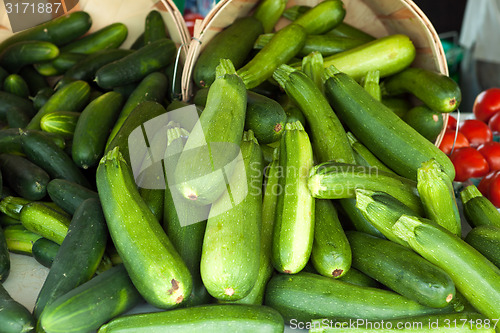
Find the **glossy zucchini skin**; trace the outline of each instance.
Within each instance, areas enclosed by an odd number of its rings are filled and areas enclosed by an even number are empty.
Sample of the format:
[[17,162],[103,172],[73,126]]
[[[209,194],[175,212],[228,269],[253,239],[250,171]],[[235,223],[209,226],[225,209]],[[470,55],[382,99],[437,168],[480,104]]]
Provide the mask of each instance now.
[[481,225],[494,226],[500,228],[500,213],[490,200],[489,200],[479,191],[475,185],[469,185],[460,192],[460,196],[462,201],[464,214],[468,223],[473,227],[483,226]]
[[297,18],[294,22],[294,24],[298,24],[304,27],[308,35],[323,34],[335,28],[338,24],[342,22],[346,14],[346,12],[342,0],[333,0],[329,1],[324,1],[318,4]]
[[28,230],[53,241],[61,245],[67,234],[69,225],[71,221],[68,217],[41,203],[36,201],[24,205],[21,211],[20,220],[23,226]]
[[464,240],[473,247],[477,250],[498,267],[500,268],[500,228],[493,226],[484,225],[473,228],[466,236]]

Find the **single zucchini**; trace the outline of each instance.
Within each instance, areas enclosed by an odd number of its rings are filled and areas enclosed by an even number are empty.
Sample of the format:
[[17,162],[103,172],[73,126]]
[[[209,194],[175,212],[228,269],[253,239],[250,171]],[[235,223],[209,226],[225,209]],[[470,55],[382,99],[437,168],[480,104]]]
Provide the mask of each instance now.
[[3,231],[6,241],[7,247],[10,252],[25,255],[32,256],[32,246],[41,236],[28,230],[24,226],[17,224],[19,225],[12,225],[5,227]]
[[500,268],[500,228],[493,226],[484,225],[473,228],[467,235],[464,240],[482,254],[494,264]]
[[385,165],[358,140],[355,137],[351,132],[347,132],[347,136],[350,144],[353,150],[357,164],[363,166],[370,167],[376,167],[380,170],[386,172],[394,174],[394,172]]
[[494,205],[485,197],[482,194],[475,185],[467,185],[460,193],[464,214],[469,224],[474,227],[485,225],[500,227],[500,213]]
[[318,51],[314,51],[302,58],[302,70],[315,84],[323,95],[324,92],[323,81],[323,74],[324,70],[323,61],[323,56]]
[[26,229],[55,242],[61,245],[68,231],[68,227],[71,221],[68,217],[39,202],[32,202],[27,204],[21,209],[20,220],[22,224]]
[[35,321],[32,315],[28,309],[13,299],[4,287],[0,284],[0,307],[3,311],[0,311],[0,321],[2,324],[2,332],[7,333],[25,333],[33,331],[35,327]]
[[272,264],[278,271],[289,274],[294,274],[302,270],[308,261],[313,247],[315,202],[307,187],[308,174],[313,165],[313,152],[308,136],[300,122],[287,123],[284,134],[280,143],[280,151],[279,164],[284,173],[279,180],[280,193],[278,198],[273,236],[272,255]]
[[75,131],[76,125],[80,116],[80,112],[62,111],[53,111],[55,112],[46,113],[40,120],[40,127],[43,131],[51,133],[57,134],[66,139],[72,139]]
[[373,71],[369,71],[364,77],[363,76],[360,83],[367,92],[378,101],[381,101],[382,97],[381,98],[380,77],[380,73],[377,69]]
[[32,255],[35,259],[39,263],[48,268],[50,268],[58,252],[60,245],[52,241],[42,237],[33,243],[32,250]]
[[259,2],[252,16],[257,19],[262,23],[264,33],[269,33],[273,31],[276,24],[282,15],[285,9],[288,0],[266,0]]
[[382,285],[377,281],[353,267],[351,266],[349,269],[343,276],[339,277],[339,280],[345,282],[356,285],[360,286],[378,288],[380,289]]
[[319,35],[327,32],[335,28],[338,24],[342,22],[346,14],[343,2],[340,0],[330,0],[321,2],[316,5],[302,15],[301,15],[292,23],[302,25],[308,35]]
[[15,43],[5,48],[0,54],[0,65],[2,66],[12,73],[18,72],[24,66],[53,59],[59,55],[59,50],[57,46],[48,42],[31,40],[29,41],[23,41]]
[[425,105],[421,105],[412,108],[405,113],[402,117],[403,120],[412,127],[423,136],[429,140],[429,141],[434,142],[443,129],[444,122],[443,119],[443,115],[441,112],[432,110]]

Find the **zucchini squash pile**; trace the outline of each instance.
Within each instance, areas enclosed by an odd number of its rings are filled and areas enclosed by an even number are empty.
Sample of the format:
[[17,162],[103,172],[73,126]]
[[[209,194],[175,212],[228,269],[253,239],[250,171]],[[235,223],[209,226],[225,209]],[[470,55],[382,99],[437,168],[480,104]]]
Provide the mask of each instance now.
[[[459,86],[447,76],[412,66],[417,52],[409,36],[398,34],[376,38],[344,22],[345,10],[342,0],[326,0],[315,6],[286,6],[286,0],[262,0],[248,17],[238,18],[205,46],[193,69],[194,96],[191,103],[178,101],[179,76],[175,72],[176,47],[159,12],[151,10],[144,23],[144,32],[129,49],[120,48],[127,36],[127,26],[118,22],[88,34],[92,21],[86,12],[76,12],[16,34],[0,44],[0,282],[7,280],[10,269],[9,252],[31,256],[50,269],[31,312],[0,286],[0,332],[283,332],[286,325],[315,332],[363,332],[500,331],[500,213],[472,184],[457,193],[453,183],[455,171],[450,159],[433,144],[443,127],[443,114],[456,110],[461,99]],[[150,312],[128,315],[129,310],[148,303]],[[461,208],[472,231],[462,232]],[[275,25],[283,16],[291,22],[276,32]],[[186,122],[189,111],[196,119]]]

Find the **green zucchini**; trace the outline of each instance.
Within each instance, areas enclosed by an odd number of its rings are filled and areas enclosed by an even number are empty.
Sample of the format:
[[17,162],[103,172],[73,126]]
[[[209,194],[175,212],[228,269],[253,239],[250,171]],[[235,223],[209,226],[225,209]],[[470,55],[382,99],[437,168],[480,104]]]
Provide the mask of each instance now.
[[423,136],[429,140],[429,141],[434,142],[443,129],[444,122],[443,119],[443,115],[441,112],[432,110],[425,105],[421,105],[412,108],[405,113],[402,118],[404,121],[412,127]]
[[279,311],[286,322],[291,324],[299,322],[305,322],[320,318],[328,318],[336,321],[362,318],[366,320],[387,320],[412,316],[428,314],[449,313],[454,311],[451,305],[444,308],[433,308],[422,305],[392,291],[355,285],[338,280],[311,273],[303,272],[294,275],[279,274],[273,277],[267,285],[265,304]]
[[432,110],[446,113],[454,111],[457,109],[461,101],[461,91],[458,83],[449,77],[440,73],[420,68],[411,67],[404,70],[384,80],[382,88],[384,93],[391,96],[406,93],[411,93],[422,101]]
[[338,24],[342,22],[346,14],[343,2],[340,0],[330,0],[321,2],[316,5],[302,15],[301,15],[292,23],[302,25],[308,35],[319,35],[327,32],[335,28]]
[[38,295],[33,312],[35,318],[39,318],[44,308],[58,298],[87,281],[94,275],[104,253],[108,236],[105,219],[98,199],[86,199],[78,208],[75,212],[68,227],[67,233],[55,258],[48,275]]
[[282,15],[285,9],[288,0],[264,0],[260,1],[252,15],[255,18],[259,20],[262,24],[264,33],[269,33],[273,31],[276,24]]
[[148,14],[145,21],[144,38],[144,45],[150,44],[150,43],[160,39],[167,38],[167,32],[163,18],[160,12],[156,10],[151,10]]
[[407,98],[403,97],[390,97],[382,96],[381,102],[388,108],[395,113],[398,117],[403,118],[405,114],[413,108],[413,106]]
[[20,220],[23,226],[28,230],[38,234],[61,245],[68,231],[68,227],[71,221],[68,217],[45,205],[39,202],[32,202],[23,206],[20,216]]
[[87,56],[87,57],[76,64],[65,73],[65,77],[72,78],[78,80],[89,81],[93,80],[98,69],[112,62],[122,58],[133,53],[133,50],[119,49],[107,49],[105,50],[101,50]]
[[475,185],[472,184],[465,187],[460,193],[464,214],[469,224],[474,227],[485,225],[500,227],[500,213],[494,205],[485,197],[482,194]]
[[358,140],[355,137],[351,132],[347,132],[347,136],[350,144],[353,150],[357,164],[362,166],[371,167],[369,166],[375,167],[382,171],[395,174],[394,172],[385,165]]
[[38,262],[44,266],[50,268],[58,252],[60,245],[52,241],[42,237],[33,243],[32,250],[32,255],[35,259]]
[[52,179],[47,185],[47,192],[52,201],[56,203],[59,206],[66,212],[71,215],[73,215],[75,211],[82,202],[87,199],[92,198],[98,198],[98,193],[74,182],[69,181],[64,179]]
[[169,39],[160,39],[145,46],[129,55],[103,66],[96,72],[95,81],[102,89],[110,89],[130,83],[140,81],[149,74],[165,67],[173,61],[176,53],[176,47],[173,41]]
[[127,272],[123,265],[117,265],[89,280],[56,299],[43,310],[38,321],[38,328],[48,333],[55,332],[88,332],[97,330],[100,326],[113,318],[117,317],[126,312],[141,302],[141,297],[128,277]]
[[88,83],[80,80],[77,80],[66,85],[56,90],[56,91],[43,106],[42,106],[31,120],[27,127],[29,129],[40,129],[40,120],[45,114],[56,111],[66,111],[79,112],[87,105],[90,94],[90,87]]
[[82,112],[75,127],[73,139],[72,152],[72,159],[78,166],[84,169],[95,166],[103,155],[107,138],[110,131],[117,118],[123,103],[123,98],[121,94],[112,91],[104,94],[89,103]]
[[302,62],[302,70],[315,84],[323,95],[324,92],[323,81],[323,74],[324,70],[323,61],[323,56],[318,51],[314,51],[309,54],[303,57]]
[[284,324],[283,319],[279,313],[270,307],[251,305],[237,305],[226,304],[222,305],[207,305],[190,308],[154,313],[130,315],[114,319],[100,328],[98,333],[126,332],[131,330],[138,333],[156,331],[161,331],[166,333],[175,332],[196,332],[200,331],[213,332],[228,332],[251,333],[255,332],[264,333],[279,333],[284,331]]
[[214,37],[207,45],[201,53],[197,61],[193,70],[193,79],[196,85],[201,88],[211,86],[216,78],[216,68],[219,64],[221,59],[229,59],[233,64],[237,68],[241,67],[252,49],[254,42],[263,31],[263,24],[257,19],[253,17],[244,17],[236,20],[229,26]]
[[307,35],[306,31],[302,26],[295,24],[290,24],[276,33],[268,44],[261,50],[247,63],[236,72],[242,79],[248,90],[256,87],[271,77],[273,73],[279,66],[288,62],[303,48]]
[[380,77],[380,73],[377,69],[373,71],[369,71],[364,77],[363,76],[360,83],[366,91],[376,99],[376,100],[381,101],[382,96],[381,98]]
[[[240,152],[239,147],[243,133],[246,113],[247,97],[246,89],[240,77],[236,75],[234,67],[229,60],[223,59],[217,69],[217,78],[210,88],[206,106],[199,119],[192,131],[180,156],[174,175],[177,188],[184,197],[199,205],[204,205],[215,202],[226,189],[226,182],[225,177],[230,178],[234,170],[235,159]],[[221,169],[225,172],[215,172]]]
[[366,42],[372,41],[376,38],[371,35],[351,25],[344,22],[340,22],[335,28],[328,32],[326,33],[331,35],[349,38],[355,39]]
[[30,94],[29,88],[25,80],[18,74],[10,74],[10,75],[6,77],[3,83],[3,90],[7,92],[23,98],[28,98]]
[[38,92],[44,89],[49,87],[49,85],[45,78],[41,75],[31,66],[25,66],[20,70],[19,74],[21,75],[28,85],[30,93],[30,96],[36,96]]
[[352,226],[355,230],[367,233],[374,236],[381,238],[386,238],[363,214],[360,209],[357,208],[357,203],[356,198],[350,198],[348,199],[343,199],[339,200],[339,207],[342,211],[343,215],[347,217],[348,221]]
[[[209,293],[214,297],[221,300],[238,300],[248,295],[257,281],[260,263],[260,232],[262,220],[262,157],[260,147],[252,132],[244,132],[241,148],[242,159],[238,160],[233,174],[230,180],[231,187],[211,206],[203,242],[200,270],[203,282]],[[242,193],[245,189],[247,185],[247,191]]]
[[78,119],[80,116],[80,112],[62,111],[53,111],[55,112],[46,113],[40,120],[40,127],[43,131],[60,135],[62,137],[69,140],[73,138],[74,133]]
[[482,314],[491,319],[500,318],[500,283],[500,269],[488,260],[476,250],[461,239],[440,226],[425,223],[414,217],[403,215],[394,225],[392,229],[395,234],[410,245],[412,249],[432,263],[441,268],[450,275],[458,291]]
[[455,286],[450,276],[442,270],[421,257],[411,250],[401,245],[366,234],[350,230],[346,234],[352,250],[352,266],[398,293],[421,304],[431,307],[440,308],[447,306],[455,296]]
[[192,287],[191,274],[156,219],[139,194],[131,170],[120,153],[120,148],[116,147],[102,158],[97,169],[96,181],[99,195],[110,233],[118,253],[122,259],[134,284],[143,297],[152,305],[162,308],[171,308],[181,303],[190,295]]
[[19,225],[12,225],[5,227],[3,231],[6,241],[7,247],[10,252],[20,254],[32,256],[32,246],[41,236],[28,230],[24,226],[17,224]]
[[325,83],[325,89],[329,102],[335,106],[335,111],[339,118],[360,141],[383,162],[390,168],[400,175],[404,177],[416,180],[417,176],[417,170],[422,163],[433,158],[441,165],[450,179],[454,179],[455,169],[449,158],[437,147],[417,132],[381,103],[375,99],[367,92],[351,77],[344,73],[338,73],[331,67],[327,72],[329,77]]
[[314,83],[305,73],[296,70],[286,65],[282,65],[274,72],[273,77],[285,91],[293,103],[297,105],[305,116],[312,138],[312,144],[315,150],[315,155],[319,161],[339,160],[348,163],[354,163],[354,156],[343,127],[339,120],[326,99]]
[[287,123],[284,135],[280,143],[280,151],[279,164],[283,173],[279,180],[279,186],[280,192],[277,203],[275,222],[273,234],[272,257],[273,266],[279,271],[290,274],[295,274],[304,268],[308,261],[313,247],[314,231],[314,225],[315,201],[307,187],[308,174],[313,165],[313,152],[308,136],[300,122]]
[[40,200],[46,196],[46,187],[50,179],[49,174],[44,170],[24,157],[10,154],[0,154],[0,168],[2,175],[6,178],[6,182],[12,190],[16,192],[20,196],[30,200]]
[[325,276],[337,278],[341,277],[350,269],[352,257],[349,242],[339,220],[336,208],[330,200],[326,200],[316,199],[315,202],[314,242],[312,247],[311,260],[317,272]]
[[20,219],[20,213],[22,209],[23,207],[25,207],[23,206],[33,201],[22,197],[10,196],[5,196],[0,202],[0,212],[8,216],[18,220]]
[[12,73],[18,72],[23,66],[54,59],[59,55],[59,50],[57,46],[48,42],[31,40],[29,41],[23,41],[15,43],[5,48],[1,54],[0,52],[0,65]]
[[3,311],[0,311],[0,321],[2,324],[2,332],[7,333],[24,333],[31,332],[35,327],[35,321],[29,310],[21,304],[13,299],[4,287],[0,284],[0,307]]
[[52,179],[56,178],[60,178],[75,182],[86,187],[90,187],[90,184],[81,171],[73,162],[70,156],[53,142],[48,139],[37,131],[26,131],[21,134],[21,139],[23,150],[30,161],[41,167],[50,175]]
[[140,195],[155,217],[160,223],[164,215],[163,214],[165,190],[163,189],[154,189],[139,187],[139,191]]
[[107,49],[114,49],[119,47],[126,39],[128,32],[127,26],[118,22],[110,24],[79,39],[65,45],[61,49],[62,52],[68,52],[84,54],[90,54]]
[[7,243],[2,227],[0,227],[0,283],[2,283],[6,280],[9,275],[10,271],[10,258],[8,250]]
[[500,268],[500,228],[493,226],[483,225],[474,228],[468,232],[464,240],[482,254],[495,265]]

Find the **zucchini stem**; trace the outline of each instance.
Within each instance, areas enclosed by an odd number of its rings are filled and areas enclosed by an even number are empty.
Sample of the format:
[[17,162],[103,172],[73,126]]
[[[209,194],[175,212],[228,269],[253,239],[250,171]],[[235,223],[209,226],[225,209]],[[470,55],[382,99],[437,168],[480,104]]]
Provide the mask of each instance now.
[[275,79],[284,90],[287,83],[288,81],[289,83],[289,78],[290,74],[297,70],[294,68],[285,64],[281,64],[274,72],[273,75],[273,79]]
[[216,69],[216,78],[224,76],[226,74],[236,74],[236,71],[234,66],[230,59],[221,59],[219,64]]
[[474,184],[471,184],[461,191],[460,194],[462,201],[463,204],[467,203],[470,200],[476,197],[480,197],[483,196],[483,195]]

